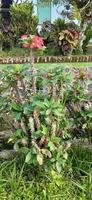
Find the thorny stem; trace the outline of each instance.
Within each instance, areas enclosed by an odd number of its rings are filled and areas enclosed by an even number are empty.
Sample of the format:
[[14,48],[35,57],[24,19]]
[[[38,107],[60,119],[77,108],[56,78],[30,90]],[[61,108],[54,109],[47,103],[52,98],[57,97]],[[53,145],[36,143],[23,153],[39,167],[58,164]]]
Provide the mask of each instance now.
[[30,58],[32,69],[32,73],[33,77],[32,80],[32,84],[33,94],[36,94],[37,89],[36,88],[36,78],[37,80],[36,75],[36,70],[34,66],[34,61],[33,52],[31,48],[30,53]]

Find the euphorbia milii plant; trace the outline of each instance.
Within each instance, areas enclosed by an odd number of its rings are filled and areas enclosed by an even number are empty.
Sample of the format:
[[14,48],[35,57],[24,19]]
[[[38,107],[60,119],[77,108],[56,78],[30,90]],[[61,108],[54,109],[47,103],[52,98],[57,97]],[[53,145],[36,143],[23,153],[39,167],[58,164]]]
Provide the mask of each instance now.
[[32,69],[32,74],[34,75],[33,78],[33,87],[34,95],[36,92],[36,75],[35,77],[36,73],[36,68],[35,70],[34,65],[33,50],[36,49],[40,49],[44,50],[45,48],[43,39],[37,35],[30,35],[24,34],[26,35],[22,35],[20,39],[20,41],[23,47],[30,49],[30,58]]

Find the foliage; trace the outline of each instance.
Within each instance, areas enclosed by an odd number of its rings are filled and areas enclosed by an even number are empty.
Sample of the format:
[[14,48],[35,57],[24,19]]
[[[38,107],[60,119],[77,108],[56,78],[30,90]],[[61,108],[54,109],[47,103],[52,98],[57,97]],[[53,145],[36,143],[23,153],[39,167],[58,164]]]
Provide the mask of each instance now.
[[[14,46],[16,44],[18,40],[21,35],[27,33],[27,34],[31,33],[32,34],[36,33],[36,29],[37,27],[38,21],[37,17],[33,14],[33,5],[31,1],[31,3],[27,2],[28,3],[24,2],[26,3],[18,3],[20,4],[15,3],[11,5],[10,11],[11,17],[11,21],[7,28],[5,24],[5,28],[6,30],[5,32],[4,37],[4,41],[10,43],[10,46]],[[6,34],[7,31],[8,34]],[[3,31],[4,33],[4,30]]]
[[44,42],[44,43],[48,49],[48,46],[52,47],[50,46],[53,45],[53,37],[52,33],[54,28],[54,26],[50,21],[46,21],[44,22],[43,22],[41,31],[40,32],[40,36],[43,38]]
[[90,23],[85,33],[86,37],[83,43],[83,51],[86,52],[87,50],[87,46],[89,42],[92,37],[92,23]]
[[[73,52],[73,51],[76,47],[78,43],[79,33],[79,28],[74,22],[70,23],[66,23],[64,19],[63,21],[61,18],[59,18],[52,24],[47,22],[43,23],[42,29],[40,33],[40,34],[43,38],[47,48],[46,52],[47,51],[50,51],[48,52],[56,55],[57,54],[67,55]],[[62,35],[62,42],[61,40],[61,36],[59,35]]]
[[85,88],[85,81],[81,84],[84,79],[87,78],[86,74],[84,71],[77,74],[73,78],[68,71],[61,68],[57,68],[53,70],[52,69],[47,72],[43,70],[36,72],[34,68],[29,69],[23,68],[19,65],[7,67],[7,70],[4,70],[1,74],[1,85],[0,90],[1,94],[0,105],[0,115],[9,125],[13,132],[13,135],[9,142],[13,142],[15,150],[23,152],[26,156],[26,162],[33,165],[42,165],[46,168],[51,165],[55,169],[56,167],[59,173],[62,165],[63,167],[68,156],[67,151],[70,146],[70,142],[68,140],[70,137],[70,133],[76,133],[76,136],[82,133],[90,134],[90,132],[92,125],[91,121],[92,119],[90,107],[86,108],[85,105],[85,101],[87,101],[87,98],[83,88]]
[[34,34],[36,31],[38,20],[36,16],[34,15],[33,14],[33,6],[32,1],[31,3],[27,3],[13,4],[10,9],[11,17],[11,23],[14,34],[16,34],[18,38],[18,36],[20,36],[25,33],[30,34],[28,33]]
[[9,51],[9,49],[5,50],[2,50],[0,53],[0,57],[2,58],[13,57],[17,58],[15,57],[25,57],[23,56],[27,57],[26,56],[28,57],[29,53],[29,49],[22,48],[18,47],[13,47],[12,49],[11,47]]
[[1,31],[0,32],[0,44],[1,44],[3,39],[3,35]]
[[72,54],[73,50],[76,49],[77,45],[78,45],[79,33],[78,31],[72,30],[65,30],[61,32],[60,32],[58,36],[58,44],[61,51],[63,55]]
[[[55,30],[57,34],[60,32],[62,32],[60,31],[66,29],[66,27],[65,20],[60,18],[57,18],[54,22]],[[65,28],[64,29],[64,27],[65,27]]]
[[[82,1],[78,0],[61,0],[63,1],[57,0],[47,0],[46,1],[50,2],[48,1],[52,2],[51,1],[55,4],[59,6],[57,8],[61,11],[58,11],[61,16],[62,14],[65,18],[67,16],[68,19],[73,20],[77,19],[79,21],[80,27],[80,32],[79,43],[78,48],[80,52],[83,52],[83,43],[85,39],[85,33],[89,24],[92,20],[92,1],[90,0],[86,0]],[[61,10],[62,6],[61,5],[65,6],[63,11]],[[46,0],[41,0],[44,2],[46,2],[44,1]]]

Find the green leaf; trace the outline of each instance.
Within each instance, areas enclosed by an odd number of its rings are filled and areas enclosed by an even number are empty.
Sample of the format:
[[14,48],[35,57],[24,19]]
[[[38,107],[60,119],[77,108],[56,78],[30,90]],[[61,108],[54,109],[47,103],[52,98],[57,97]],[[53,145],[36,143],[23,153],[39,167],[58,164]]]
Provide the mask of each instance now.
[[86,115],[90,118],[92,118],[92,112],[91,112]]
[[42,102],[37,100],[38,101],[35,100],[32,104],[33,108],[35,106],[39,108],[43,108],[43,103]]
[[15,70],[19,72],[23,69],[22,65],[18,64],[15,65]]
[[46,115],[50,115],[51,111],[51,109],[49,109],[46,111]]
[[16,121],[17,120],[21,119],[21,112],[17,112],[13,113],[15,114]]
[[15,102],[11,104],[11,108],[16,111],[20,111],[19,112],[22,110],[20,105],[17,103]]
[[45,118],[46,124],[49,125],[51,124],[51,117],[49,116]]
[[31,161],[31,152],[29,152],[26,156],[25,162],[28,163]]
[[63,155],[63,158],[66,159],[68,158],[68,153],[66,151]]
[[56,164],[56,168],[59,174],[61,171],[61,166],[59,162],[57,160]]
[[62,115],[62,114],[59,109],[55,109],[53,112],[57,117],[61,117]]
[[6,69],[12,72],[16,71],[15,70],[15,66],[10,66],[12,65],[8,66],[7,65]]
[[51,138],[51,142],[56,143],[58,143],[60,140],[60,138],[55,136],[55,135],[52,134]]
[[13,134],[17,137],[21,137],[22,135],[22,129],[17,129],[15,133]]
[[56,149],[55,145],[50,141],[48,144],[48,148],[49,147],[51,151],[55,151]]
[[29,152],[29,148],[25,147],[21,147],[20,151],[25,154],[27,154]]
[[39,165],[43,165],[43,156],[40,152],[38,155],[37,153],[37,160],[39,164]]
[[50,102],[46,99],[45,98],[44,105],[49,108],[50,104]]
[[19,146],[17,142],[14,144],[14,150],[17,151],[19,150]]
[[33,138],[36,137],[34,138],[38,138],[42,136],[42,132],[39,130],[37,131],[32,134]]
[[26,102],[23,106],[23,112],[25,115],[29,115],[33,110],[32,105],[28,102]]
[[42,133],[43,135],[47,135],[48,131],[48,128],[44,125],[42,125]]

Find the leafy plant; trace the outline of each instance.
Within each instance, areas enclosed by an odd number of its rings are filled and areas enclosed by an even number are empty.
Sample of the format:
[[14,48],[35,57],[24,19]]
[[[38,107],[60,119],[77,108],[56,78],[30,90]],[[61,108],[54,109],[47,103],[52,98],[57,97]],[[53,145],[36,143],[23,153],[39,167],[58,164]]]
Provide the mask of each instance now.
[[79,32],[75,30],[63,30],[63,31],[59,33],[58,38],[58,44],[61,51],[63,55],[72,54],[73,50],[76,49],[76,48],[78,44]]
[[83,51],[86,52],[87,52],[87,46],[89,42],[92,37],[92,24],[90,23],[85,33],[86,38],[85,39],[83,43]]
[[70,141],[67,141],[70,139],[71,133],[76,131],[76,135],[83,131],[83,133],[87,132],[88,123],[86,127],[82,127],[87,121],[88,111],[85,107],[86,96],[84,92],[85,82],[84,80],[86,76],[85,72],[81,72],[74,77],[68,72],[62,68],[51,69],[48,71],[42,70],[34,71],[33,68],[28,68],[18,65],[14,66],[10,66],[5,70],[1,73],[1,84],[0,91],[1,89],[0,110],[1,116],[9,125],[12,130],[13,134],[9,141],[14,145],[14,150],[24,153],[26,157],[25,162],[32,165],[37,166],[37,164],[42,165],[46,168],[51,165],[54,169],[56,168],[59,173],[64,165],[68,155],[67,151],[70,146]]
[[47,22],[43,23],[42,29],[40,33],[43,38],[45,42],[46,48],[47,46],[46,52],[50,54],[57,54],[68,55],[73,53],[73,52],[76,48],[78,44],[79,32],[79,28],[74,22],[68,23],[66,23],[64,19],[59,18],[52,24],[49,22]]
[[36,33],[37,26],[38,24],[38,20],[37,16],[33,14],[33,4],[32,2],[30,3],[26,1],[27,2],[17,3],[13,3],[10,7],[10,12],[11,20],[6,20],[7,18],[4,19],[3,17],[0,19],[1,23],[1,28],[3,35],[3,41],[2,39],[3,46],[6,50],[7,49],[11,47],[17,46],[17,43],[21,35],[26,33],[27,34],[31,33],[32,34]]
[[31,3],[22,3],[18,4],[13,4],[10,9],[11,17],[11,22],[12,28],[14,32],[17,36],[19,36],[25,33],[30,34],[28,33],[34,34],[36,31],[38,20],[36,16],[34,15],[33,14],[33,4]]

